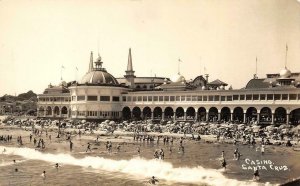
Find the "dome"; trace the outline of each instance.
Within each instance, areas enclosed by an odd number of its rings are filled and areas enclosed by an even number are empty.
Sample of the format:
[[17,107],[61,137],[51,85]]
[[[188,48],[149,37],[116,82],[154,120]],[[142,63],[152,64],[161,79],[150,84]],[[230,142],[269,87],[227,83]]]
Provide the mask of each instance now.
[[112,75],[105,71],[101,71],[97,70],[99,71],[93,71],[89,72],[83,76],[83,77],[80,82],[82,84],[87,84],[85,83],[92,84],[109,84],[116,85],[120,84],[118,82]]
[[291,76],[291,71],[288,69],[286,68],[280,71],[280,78],[287,78]]
[[185,79],[182,75],[178,74],[177,74],[175,75],[171,78],[172,83],[173,82],[181,82],[185,80]]
[[62,82],[58,85],[63,86],[67,86],[67,83],[64,81],[60,81]]

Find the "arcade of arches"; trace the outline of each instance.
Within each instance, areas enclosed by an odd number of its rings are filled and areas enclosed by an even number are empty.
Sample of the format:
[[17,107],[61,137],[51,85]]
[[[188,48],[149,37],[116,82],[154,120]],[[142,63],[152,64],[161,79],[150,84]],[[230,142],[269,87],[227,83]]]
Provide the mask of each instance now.
[[[125,121],[131,119],[135,120],[146,119],[159,120],[186,121],[225,122],[232,121],[236,123],[249,123],[254,122],[262,124],[282,124],[287,123],[296,124],[300,124],[300,108],[292,110],[288,113],[287,109],[283,107],[279,107],[272,111],[270,107],[265,107],[258,109],[254,107],[243,108],[241,107],[234,107],[232,110],[228,107],[224,107],[220,108],[212,107],[207,108],[203,107],[196,108],[192,107],[183,108],[183,107],[142,107],[134,107],[130,108],[127,106],[122,109],[122,116]],[[49,109],[49,114],[56,111],[54,107],[54,110]],[[44,111],[48,114],[48,108]]]
[[70,112],[66,106],[61,107],[57,106],[52,106],[54,107],[49,106],[43,107],[42,105],[40,108],[39,106],[38,112],[38,116],[41,117],[50,117],[48,116],[55,117],[69,117]]

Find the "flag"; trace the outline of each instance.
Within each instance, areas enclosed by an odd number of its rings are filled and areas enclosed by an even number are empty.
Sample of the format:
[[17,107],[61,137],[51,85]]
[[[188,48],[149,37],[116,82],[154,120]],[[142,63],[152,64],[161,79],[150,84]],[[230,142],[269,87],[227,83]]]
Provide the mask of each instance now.
[[62,65],[61,68],[64,69],[66,68]]
[[180,58],[177,60],[180,62],[182,62]]

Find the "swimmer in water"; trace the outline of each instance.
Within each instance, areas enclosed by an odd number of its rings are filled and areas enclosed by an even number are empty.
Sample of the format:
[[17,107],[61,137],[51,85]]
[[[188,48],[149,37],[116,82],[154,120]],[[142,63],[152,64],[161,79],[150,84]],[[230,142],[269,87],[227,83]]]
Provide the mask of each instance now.
[[46,171],[43,171],[42,175],[41,175],[45,181],[46,177]]
[[56,170],[58,171],[58,170],[61,166],[57,163],[55,165]]
[[16,160],[13,160],[14,165],[16,162]]
[[153,175],[152,177],[149,181],[150,184],[155,185],[157,181],[158,182],[159,182]]

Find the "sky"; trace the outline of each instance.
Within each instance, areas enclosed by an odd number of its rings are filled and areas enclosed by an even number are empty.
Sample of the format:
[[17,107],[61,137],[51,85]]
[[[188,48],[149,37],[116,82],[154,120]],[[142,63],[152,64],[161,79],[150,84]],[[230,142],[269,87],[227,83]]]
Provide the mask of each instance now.
[[127,66],[128,48],[132,49],[133,66],[136,76],[148,76],[171,77],[178,73],[178,61],[180,57],[180,73],[188,80],[196,77],[205,73],[209,74],[209,81],[219,79],[229,84],[235,89],[243,88],[252,77],[256,68],[255,58],[258,58],[257,73],[259,78],[264,78],[267,73],[278,73],[285,65],[286,45],[288,45],[287,66],[292,72],[300,72],[300,2],[296,0],[229,0],[225,1],[217,0],[162,0],[158,1],[144,0],[62,0],[58,1],[52,0],[0,0],[0,95],[8,94],[15,95],[32,90],[40,95],[49,84],[56,85],[60,83],[61,73],[64,81],[80,80],[88,70],[90,50],[94,52],[94,59],[100,52],[103,62],[103,66],[115,77],[123,77]]

